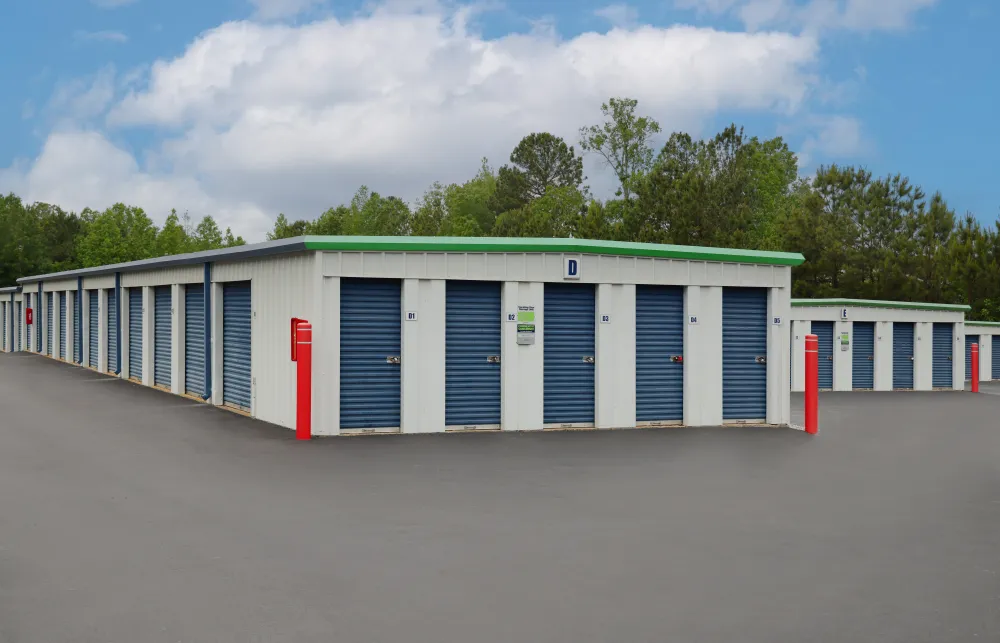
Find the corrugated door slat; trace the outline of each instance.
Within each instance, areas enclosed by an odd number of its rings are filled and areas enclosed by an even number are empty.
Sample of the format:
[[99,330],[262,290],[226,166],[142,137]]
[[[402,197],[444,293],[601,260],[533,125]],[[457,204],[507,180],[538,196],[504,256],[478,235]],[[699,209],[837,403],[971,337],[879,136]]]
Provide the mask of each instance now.
[[59,358],[65,360],[67,357],[66,348],[67,350],[67,338],[69,331],[67,324],[67,297],[65,292],[58,293],[59,303]]
[[914,323],[896,322],[893,326],[893,389],[914,389]]
[[763,289],[741,288],[723,288],[723,420],[766,420],[767,385],[766,369],[767,342],[767,291]]
[[118,344],[117,340],[118,330],[117,326],[118,312],[117,298],[115,289],[108,290],[107,307],[107,353],[108,357],[107,370],[110,374],[116,372],[118,356]]
[[98,367],[99,359],[99,302],[97,290],[90,290],[88,293],[88,303],[89,311],[88,322],[89,326],[88,331],[89,338],[88,347],[88,366],[95,369]]
[[595,357],[595,335],[596,313],[595,290],[593,285],[546,283],[544,294],[544,356],[543,423],[548,424],[593,424],[595,409],[595,364],[586,360]]
[[951,388],[953,384],[953,363],[952,359],[953,351],[953,325],[948,323],[933,323],[933,356],[932,385],[936,388]]
[[636,287],[636,417],[639,422],[677,421],[683,419],[683,363],[672,361],[673,356],[680,357],[683,353],[683,289],[679,287],[640,285]]
[[501,354],[501,284],[493,282],[448,281],[446,285],[446,347],[445,376],[446,414],[445,421],[447,426],[499,426],[501,419],[501,364],[497,361],[489,361],[491,356],[499,358]]
[[976,335],[966,335],[965,338],[966,347],[965,354],[965,381],[972,381],[972,367],[971,350],[973,344],[979,344],[980,340],[980,336]]
[[246,411],[251,411],[252,401],[252,383],[251,366],[252,362],[251,341],[252,310],[251,303],[251,283],[247,282],[225,283],[223,289],[223,401],[226,405]]
[[185,390],[187,394],[205,397],[205,348],[204,344],[205,330],[204,301],[204,286],[200,284],[190,284],[185,287],[185,362]]
[[401,365],[389,363],[386,357],[401,357],[401,283],[395,280],[353,279],[341,279],[341,370],[340,401],[341,429],[391,429],[400,427]]
[[853,322],[852,373],[853,389],[874,389],[874,356],[875,324],[871,322]]
[[171,286],[159,286],[154,289],[154,385],[167,388],[171,387],[171,364],[172,338],[171,317],[172,299]]
[[833,388],[833,373],[834,333],[834,322],[828,321],[812,321],[812,334],[816,335],[818,339],[818,387],[822,390],[828,390]]
[[143,317],[143,305],[142,288],[131,288],[128,290],[129,296],[128,320],[129,318],[128,347],[129,367],[128,371],[130,379],[142,380],[142,363],[143,353],[142,349],[143,337],[142,321]]
[[53,321],[54,317],[53,306],[53,293],[46,293],[46,351],[49,356],[54,356],[53,335]]
[[991,375],[992,379],[1000,379],[1000,335],[993,335],[991,341],[991,346],[992,350],[991,355]]
[[82,338],[80,326],[82,322],[82,310],[77,291],[70,292],[73,312],[72,326],[73,324],[73,361],[76,363],[82,363]]

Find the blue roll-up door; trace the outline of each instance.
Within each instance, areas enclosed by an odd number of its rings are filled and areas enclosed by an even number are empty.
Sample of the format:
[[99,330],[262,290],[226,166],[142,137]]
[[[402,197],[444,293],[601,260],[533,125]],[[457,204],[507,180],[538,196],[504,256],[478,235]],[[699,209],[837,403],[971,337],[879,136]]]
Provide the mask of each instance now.
[[834,377],[833,373],[834,335],[834,321],[813,321],[811,325],[813,334],[818,337],[818,387],[822,390],[832,389]]
[[54,317],[53,306],[53,293],[51,292],[46,293],[46,351],[49,356],[53,356],[55,353],[53,343],[53,321]]
[[117,326],[118,314],[118,301],[116,289],[111,289],[108,291],[107,304],[107,331],[106,335],[107,339],[107,344],[106,351],[108,356],[107,367],[107,372],[111,373],[115,373],[117,368],[118,352],[118,330]]
[[683,288],[677,287],[638,285],[636,291],[636,417],[639,422],[681,421],[683,417],[683,315]]
[[142,326],[143,316],[143,295],[141,287],[128,289],[129,297],[128,320],[129,318],[128,347],[129,366],[128,373],[130,379],[142,381],[143,337],[143,330]]
[[936,388],[951,388],[953,384],[953,325],[948,323],[933,323],[933,354],[932,385]]
[[401,282],[392,280],[360,279],[341,279],[341,364],[340,405],[341,429],[391,429],[400,427],[401,370],[397,358],[401,358]]
[[[965,342],[966,346],[965,353],[965,381],[972,381],[972,344],[979,344],[981,338],[977,335],[965,335]],[[980,356],[981,354],[981,346],[980,348]]]
[[88,321],[88,366],[95,369],[98,368],[99,356],[99,302],[97,290],[90,290],[88,293],[88,306],[89,310]]
[[171,387],[171,362],[172,340],[171,315],[172,301],[171,286],[159,286],[154,288],[154,385],[167,388]]
[[67,338],[70,331],[67,324],[67,294],[64,292],[58,294],[59,302],[59,358],[65,360],[67,357]]
[[853,389],[874,389],[874,358],[875,326],[874,322],[854,322],[853,327],[852,371]]
[[71,291],[70,294],[72,304],[73,316],[72,322],[73,342],[73,359],[75,363],[82,363],[82,336],[80,330],[80,325],[82,321],[82,310],[77,291]]
[[893,326],[893,389],[914,389],[914,323],[896,322]]
[[993,335],[991,339],[991,346],[992,350],[991,355],[991,375],[992,379],[1000,379],[1000,335]]
[[469,426],[499,426],[501,421],[501,366],[499,360],[501,353],[501,284],[495,282],[447,281],[446,289],[445,424],[452,427]]
[[252,402],[251,347],[251,282],[224,283],[223,290],[223,404],[246,411],[251,411]]
[[723,288],[723,420],[766,420],[767,386],[766,362],[767,348],[767,290],[754,288]]
[[23,346],[22,341],[22,319],[23,315],[22,306],[22,302],[16,302],[16,311],[17,333],[16,337],[17,341],[17,350],[21,351]]
[[590,424],[594,422],[595,406],[595,335],[596,313],[595,290],[593,285],[546,283],[544,294],[544,333],[543,420],[544,424]]
[[185,287],[184,323],[185,327],[185,393],[205,398],[208,394],[205,390],[205,343],[204,286],[200,284],[190,284]]

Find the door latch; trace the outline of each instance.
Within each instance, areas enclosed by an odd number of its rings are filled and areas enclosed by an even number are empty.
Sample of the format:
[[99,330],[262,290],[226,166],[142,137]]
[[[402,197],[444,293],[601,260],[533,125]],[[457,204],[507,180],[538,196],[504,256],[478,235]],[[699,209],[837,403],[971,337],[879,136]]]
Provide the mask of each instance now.
[[584,356],[582,359],[583,362],[590,364],[595,364],[595,357],[593,356]]
[[763,365],[765,365],[767,362],[766,356],[756,356],[755,359],[755,363]]
[[486,358],[487,363],[495,364],[499,364],[501,361],[501,357],[498,355],[488,355]]
[[867,359],[870,361],[873,361],[873,356],[871,355],[869,355]]
[[670,356],[670,361],[673,363],[683,363],[683,356],[681,355],[672,355],[674,356]]
[[386,359],[386,363],[388,364],[392,364],[397,365],[401,364],[401,357],[399,356],[387,356]]

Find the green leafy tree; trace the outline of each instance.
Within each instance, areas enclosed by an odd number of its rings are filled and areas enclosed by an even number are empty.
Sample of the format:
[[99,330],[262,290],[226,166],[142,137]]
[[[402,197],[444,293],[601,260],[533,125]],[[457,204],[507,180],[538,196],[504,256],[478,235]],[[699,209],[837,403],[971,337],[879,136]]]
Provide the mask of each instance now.
[[[285,215],[282,213],[278,215],[273,228],[267,235],[267,240],[274,240],[297,237],[309,234],[312,227],[309,222],[302,220],[298,220],[292,223],[288,221]],[[317,227],[327,214],[326,212],[314,223]],[[332,234],[325,232],[319,232],[316,234]]]
[[630,202],[634,185],[652,164],[653,158],[652,139],[662,130],[656,120],[636,114],[637,100],[628,98],[612,98],[600,107],[605,120],[601,124],[580,128],[580,146],[584,151],[598,155],[615,172],[620,184],[620,194],[626,202]]
[[163,256],[174,255],[190,252],[192,245],[187,232],[175,210],[173,209],[156,236],[156,256]]
[[141,208],[118,203],[102,212],[84,211],[81,215],[86,230],[79,240],[77,252],[83,266],[87,267],[139,260],[155,256],[157,230],[150,219]]
[[192,241],[191,246],[194,251],[202,251],[206,250],[219,249],[224,247],[224,240],[223,235],[216,222],[212,216],[206,214],[197,225]]

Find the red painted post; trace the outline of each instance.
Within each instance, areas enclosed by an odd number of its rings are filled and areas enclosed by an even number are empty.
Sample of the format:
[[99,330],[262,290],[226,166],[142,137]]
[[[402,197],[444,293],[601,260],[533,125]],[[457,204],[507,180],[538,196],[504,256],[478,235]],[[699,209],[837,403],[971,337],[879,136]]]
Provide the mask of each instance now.
[[810,334],[805,336],[805,429],[808,434],[815,436],[818,432],[818,335]]
[[311,417],[312,397],[311,393],[312,383],[312,328],[309,322],[300,319],[296,329],[297,398],[296,425],[296,439],[301,440],[311,440]]
[[979,347],[977,343],[973,343],[971,346],[971,368],[972,390],[973,393],[979,393],[979,377],[980,373],[979,366]]

